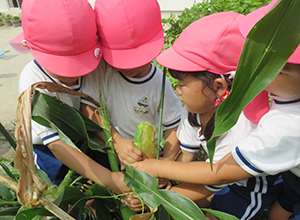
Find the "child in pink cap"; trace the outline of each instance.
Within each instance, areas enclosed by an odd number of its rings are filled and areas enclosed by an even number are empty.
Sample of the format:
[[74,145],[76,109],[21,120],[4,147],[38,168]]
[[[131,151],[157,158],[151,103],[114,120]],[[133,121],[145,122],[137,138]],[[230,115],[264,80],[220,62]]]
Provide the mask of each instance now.
[[[169,69],[171,75],[179,80],[177,90],[180,99],[186,104],[182,111],[181,121],[177,133],[182,153],[178,158],[177,161],[189,162],[193,160],[195,153],[202,147],[208,153],[206,145],[206,141],[211,137],[214,125],[214,114],[220,102],[226,98],[231,88],[234,72],[236,69],[240,54],[244,43],[244,39],[240,33],[239,24],[241,20],[244,16],[234,12],[222,12],[202,18],[193,23],[184,30],[175,42],[172,47],[162,53],[157,59],[158,62]],[[254,129],[249,125],[250,121],[237,125],[227,132],[217,138],[217,140],[213,163],[217,163],[220,160],[235,147],[237,142],[248,135]],[[206,200],[207,197],[227,186],[227,184],[221,185],[204,185],[194,184],[182,179],[182,184],[173,187],[170,189],[184,195],[197,202],[200,207],[210,207],[209,199]],[[259,194],[259,192],[255,192],[255,182],[260,181],[253,178],[248,181],[248,186],[240,189],[247,197],[250,193]],[[233,213],[238,217],[243,215],[251,202],[250,199],[245,201],[238,200],[239,206],[237,210],[241,213]],[[269,200],[273,201],[277,198],[267,190],[264,195],[263,202],[259,211],[270,204]],[[266,181],[273,184],[277,177],[268,177]],[[245,117],[242,113],[241,117]],[[176,177],[172,176],[172,180]]]
[[[164,42],[164,38],[159,5],[156,0],[116,0],[112,1],[102,0],[96,0],[95,5],[95,9],[97,17],[98,33],[102,47],[104,60],[102,59],[100,66],[102,73],[106,73],[100,75],[101,87],[107,103],[113,129],[116,129],[112,133],[115,149],[119,158],[122,163],[127,164],[142,160],[142,152],[132,144],[136,128],[139,123],[143,121],[148,121],[155,126],[158,132],[159,118],[159,114],[163,74],[161,70],[155,66],[152,62],[160,53],[163,48]],[[162,123],[166,130],[165,136],[164,157],[170,159],[174,159],[179,149],[179,144],[175,134],[180,120],[181,102],[175,94],[172,88],[170,81],[166,78]]]
[[[44,81],[49,82],[53,82],[66,87],[92,96],[96,100],[100,100],[97,96],[98,76],[97,67],[102,57],[101,46],[98,40],[96,23],[94,12],[89,3],[85,0],[71,1],[73,0],[56,0],[50,1],[28,0],[24,0],[22,4],[22,25],[26,42],[35,59],[27,64],[21,73],[19,81],[19,93],[21,93],[34,83]],[[66,166],[71,169],[95,182],[104,186],[116,193],[126,192],[131,190],[123,183],[123,174],[120,172],[113,173],[108,169],[109,165],[107,155],[103,153],[91,150],[85,154],[75,149],[61,140],[56,130],[43,126],[32,120],[32,138],[34,149],[34,154],[35,162],[38,168],[44,170],[54,184],[58,185],[64,177],[67,171]],[[79,97],[66,94],[42,90],[41,92],[54,96],[78,110],[92,104],[85,100]]]
[[[211,206],[216,209],[235,214],[240,208],[240,204],[243,200],[237,200],[238,196],[246,200],[250,198],[253,202],[238,219],[252,219],[256,213],[260,209],[261,203],[265,200],[263,196],[266,190],[274,189],[274,195],[278,200],[280,205],[288,211],[298,217],[299,207],[299,201],[300,153],[299,149],[300,135],[300,66],[300,47],[298,47],[289,59],[284,67],[277,76],[265,89],[269,94],[272,99],[271,107],[269,111],[261,117],[257,125],[249,121],[242,113],[237,123],[230,131],[234,136],[238,135],[234,132],[240,132],[236,128],[240,128],[250,129],[248,135],[240,138],[233,146],[232,152],[223,157],[219,162],[213,164],[213,171],[211,171],[210,164],[205,162],[201,162],[181,163],[169,161],[147,160],[134,164],[135,168],[145,171],[155,177],[171,179],[184,182],[189,183],[197,190],[197,184],[220,184],[234,182],[242,180],[247,180],[239,183],[247,188],[250,179],[255,179],[261,181],[254,185],[254,192],[249,195],[245,194],[240,194],[234,195],[235,192],[242,192],[229,187],[219,193],[217,197],[212,200]],[[274,3],[265,8],[259,9],[252,14],[248,15],[240,21],[241,31],[248,24],[248,32],[258,20],[266,14]],[[283,187],[286,183],[284,178],[287,172],[289,175],[289,191],[294,193],[279,195],[282,186],[282,182],[279,186],[279,192],[276,186],[279,179],[275,179],[272,186],[267,184],[267,179],[280,174],[283,172]],[[280,196],[291,196],[281,200]],[[288,219],[287,215],[280,219]],[[194,173],[192,176],[187,170]],[[162,62],[158,56],[158,62]],[[253,201],[257,198],[257,204]],[[176,48],[177,53],[181,51]]]

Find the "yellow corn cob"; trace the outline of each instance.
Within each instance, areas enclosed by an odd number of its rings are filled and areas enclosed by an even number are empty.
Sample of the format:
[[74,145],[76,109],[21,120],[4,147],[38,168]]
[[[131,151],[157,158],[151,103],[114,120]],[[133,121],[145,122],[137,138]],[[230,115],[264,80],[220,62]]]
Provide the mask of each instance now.
[[145,158],[155,158],[156,156],[157,150],[155,142],[155,136],[156,130],[154,126],[149,122],[148,121],[144,121],[137,125],[137,126],[134,138],[134,145],[142,151],[144,159]]

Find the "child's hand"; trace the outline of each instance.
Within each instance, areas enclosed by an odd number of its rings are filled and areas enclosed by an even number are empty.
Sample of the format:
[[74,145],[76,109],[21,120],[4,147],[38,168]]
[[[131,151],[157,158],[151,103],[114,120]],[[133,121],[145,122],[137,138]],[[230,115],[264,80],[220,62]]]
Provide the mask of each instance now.
[[159,164],[160,160],[152,159],[144,159],[143,161],[139,162],[138,162],[131,164],[135,170],[136,169],[141,170],[145,172],[154,177],[158,178],[159,176],[158,172],[159,166]]
[[[142,211],[143,205],[142,203],[134,193],[133,193],[126,195],[122,196],[122,200],[121,202],[126,205],[133,211],[138,212]],[[147,209],[148,208],[144,203],[144,209]]]
[[133,145],[133,140],[123,138],[122,141],[118,141],[118,143],[115,147],[116,152],[120,160],[123,164],[131,164],[142,160],[142,151]]
[[161,179],[160,177],[159,181],[159,185],[157,186],[161,189],[162,188],[169,190],[170,190],[172,186],[170,180],[166,179]]

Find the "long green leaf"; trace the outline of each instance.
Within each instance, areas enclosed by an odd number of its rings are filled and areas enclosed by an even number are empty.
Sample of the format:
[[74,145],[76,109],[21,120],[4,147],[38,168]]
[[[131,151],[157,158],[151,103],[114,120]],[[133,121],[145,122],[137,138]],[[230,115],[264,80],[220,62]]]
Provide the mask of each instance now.
[[0,193],[1,197],[2,197],[7,200],[11,200],[10,201],[14,199],[14,195],[12,193],[11,189],[10,189],[1,183],[0,184]]
[[15,216],[15,220],[29,220],[27,219],[36,220],[40,219],[44,216],[52,216],[52,214],[44,208],[32,208],[24,206],[20,208],[17,215]]
[[300,34],[299,30],[300,16],[299,10],[300,6],[300,1],[286,0],[279,0],[273,9],[262,19],[254,27],[247,36],[239,62],[231,93],[228,97],[219,107],[216,114],[215,129],[212,138],[208,142],[209,155],[210,161],[212,161],[215,147],[215,138],[230,129],[236,123],[239,116],[244,107],[268,85],[277,75],[283,67],[290,56],[300,43]]
[[224,220],[238,220],[238,218],[229,214],[219,211],[210,209],[202,208],[202,210],[210,213],[214,215],[218,218]]
[[81,113],[74,108],[62,102],[55,97],[50,96],[36,91],[34,96],[32,100],[32,119],[39,123],[43,125],[54,129],[58,131],[60,138],[66,143],[78,150],[77,146],[72,141],[78,141],[87,140],[90,148],[94,150],[99,149],[105,149],[105,147],[94,141],[90,137],[94,131],[102,131],[102,128],[97,124]]
[[21,207],[15,206],[17,207],[8,207],[4,209],[1,209],[0,211],[0,215],[1,217],[0,218],[2,218],[2,216],[8,216],[12,215],[15,216],[20,208]]
[[11,172],[7,166],[8,165],[3,164],[5,163],[0,162],[0,165],[8,176],[13,179],[16,180],[16,178]]
[[9,206],[16,206],[20,205],[20,203],[16,201],[10,201],[4,200],[0,200],[0,207]]
[[9,142],[11,146],[15,149],[16,149],[16,143],[15,141],[11,136],[6,130],[2,124],[0,122],[0,131],[8,142]]
[[163,205],[164,207],[173,218],[178,219],[191,219],[195,220],[208,219],[194,202],[187,198],[182,195],[172,191],[162,189],[158,189],[158,180],[152,177],[146,173],[138,170],[133,170],[131,166],[126,165],[126,172],[124,172],[124,183],[142,198],[143,201],[149,206],[155,209],[160,205]]

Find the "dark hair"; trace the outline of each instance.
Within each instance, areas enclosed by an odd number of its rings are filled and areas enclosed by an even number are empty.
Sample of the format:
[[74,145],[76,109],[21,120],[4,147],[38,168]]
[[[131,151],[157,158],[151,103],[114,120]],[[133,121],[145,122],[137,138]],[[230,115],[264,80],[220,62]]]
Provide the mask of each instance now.
[[[183,80],[185,77],[190,76],[200,80],[204,83],[204,88],[207,87],[213,91],[216,92],[216,91],[213,86],[214,79],[221,78],[221,76],[208,71],[188,72],[177,71],[175,70],[169,69],[169,72],[173,78],[180,80]],[[215,120],[215,113],[213,116],[207,124],[204,131],[204,136],[206,140],[210,139],[214,130]],[[189,112],[188,116],[188,120],[190,124],[194,127],[200,127],[202,126],[198,123],[197,116],[199,114]],[[229,74],[225,75],[223,75],[228,85],[228,89],[231,90],[233,79],[229,78]]]

